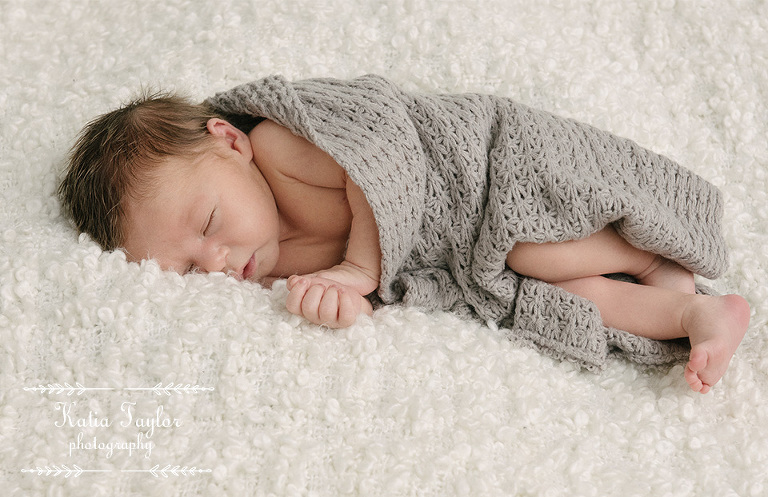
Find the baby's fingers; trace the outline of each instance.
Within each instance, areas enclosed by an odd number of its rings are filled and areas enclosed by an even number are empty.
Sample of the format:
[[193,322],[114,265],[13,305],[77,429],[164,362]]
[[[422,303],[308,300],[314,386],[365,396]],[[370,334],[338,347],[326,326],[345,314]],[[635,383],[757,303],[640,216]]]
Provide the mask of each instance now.
[[324,325],[335,328],[343,328],[354,324],[360,311],[360,297],[355,292],[340,286],[334,285],[326,286],[322,284],[315,284],[303,277],[291,278],[290,285],[290,291],[286,299],[286,307],[289,312],[302,316],[314,324]]
[[286,282],[286,286],[289,291],[292,291],[295,287],[301,283],[308,283],[308,279],[306,277],[298,275],[293,275],[288,278]]
[[302,315],[302,303],[307,292],[310,286],[309,281],[303,278],[297,277],[293,277],[288,280],[288,285],[289,293],[286,299],[286,309],[293,314]]
[[351,326],[356,320],[361,311],[361,297],[355,292],[341,286],[338,291],[338,314],[337,321],[340,328]]
[[[316,322],[310,317],[307,318],[318,324],[322,324],[334,328],[344,328],[354,324],[360,312],[360,297],[353,292],[342,286],[337,286],[333,285],[326,288],[320,300],[318,308],[318,318]],[[305,303],[307,299],[305,296]]]
[[312,282],[304,278],[298,278],[292,282],[292,287],[286,299],[286,309],[295,314],[302,316],[314,324],[338,327],[337,321],[338,309],[338,293],[336,289]]
[[[323,305],[324,301],[327,301],[328,290],[324,285],[310,284],[301,302],[301,314],[310,321],[315,324],[329,324],[327,317],[329,313],[327,308],[329,304]],[[321,316],[321,309],[323,313]]]
[[339,307],[339,292],[337,287],[333,286],[326,287],[323,293],[321,294],[317,308],[317,320],[311,320],[317,324],[321,324],[333,327],[339,327],[337,322]]

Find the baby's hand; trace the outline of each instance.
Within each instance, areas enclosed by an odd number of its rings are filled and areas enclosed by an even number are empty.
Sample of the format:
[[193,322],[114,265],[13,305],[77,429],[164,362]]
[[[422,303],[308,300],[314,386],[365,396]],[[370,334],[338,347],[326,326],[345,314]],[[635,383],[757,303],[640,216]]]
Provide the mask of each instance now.
[[328,279],[312,275],[302,276],[293,275],[286,281],[289,294],[286,300],[286,307],[290,312],[302,316],[314,324],[325,325],[334,328],[342,328],[350,326],[356,321],[358,315],[364,312],[370,315],[372,311],[372,307],[369,301],[353,288]]

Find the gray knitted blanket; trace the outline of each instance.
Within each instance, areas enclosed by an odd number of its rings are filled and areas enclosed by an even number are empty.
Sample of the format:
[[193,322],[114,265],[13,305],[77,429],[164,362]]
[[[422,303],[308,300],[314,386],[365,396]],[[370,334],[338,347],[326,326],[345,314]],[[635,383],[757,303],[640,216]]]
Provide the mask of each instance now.
[[608,354],[619,350],[636,362],[660,365],[687,357],[687,340],[657,342],[605,327],[593,303],[538,280],[520,276],[504,267],[506,255],[516,242],[556,242],[587,237],[610,223],[633,245],[668,258],[707,278],[716,278],[726,269],[727,255],[720,233],[721,201],[718,189],[670,160],[623,139],[584,124],[536,110],[504,98],[478,94],[434,95],[408,93],[377,75],[347,81],[322,79],[289,82],[280,77],[267,77],[216,95],[207,102],[237,122],[241,116],[259,116],[275,121],[329,153],[365,193],[378,223],[382,253],[382,273],[378,297],[385,304],[400,302],[427,308],[448,310],[494,322],[509,331],[510,337],[532,344],[555,357],[573,360],[590,370],[602,369]]

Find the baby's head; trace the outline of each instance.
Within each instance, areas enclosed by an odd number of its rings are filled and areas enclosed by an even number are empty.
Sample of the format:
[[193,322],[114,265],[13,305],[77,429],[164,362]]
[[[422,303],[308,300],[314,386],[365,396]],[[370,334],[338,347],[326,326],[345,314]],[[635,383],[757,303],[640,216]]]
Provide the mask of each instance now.
[[173,94],[159,93],[144,95],[118,109],[98,117],[87,124],[71,150],[67,172],[59,188],[59,194],[65,211],[75,223],[80,232],[86,232],[107,251],[124,245],[125,240],[125,202],[128,197],[141,198],[152,193],[154,171],[169,158],[192,158],[204,152],[210,145],[212,138],[207,129],[208,120],[222,117],[206,104],[196,104]]
[[194,104],[176,96],[164,94],[141,97],[117,110],[96,118],[86,126],[72,149],[68,170],[59,188],[64,208],[82,232],[89,233],[106,251],[122,247],[130,260],[155,259],[163,268],[178,271],[226,272],[240,279],[259,279],[269,274],[278,261],[280,224],[276,204],[270,187],[253,160],[253,147],[247,132],[263,119],[245,116],[220,116],[204,104]]

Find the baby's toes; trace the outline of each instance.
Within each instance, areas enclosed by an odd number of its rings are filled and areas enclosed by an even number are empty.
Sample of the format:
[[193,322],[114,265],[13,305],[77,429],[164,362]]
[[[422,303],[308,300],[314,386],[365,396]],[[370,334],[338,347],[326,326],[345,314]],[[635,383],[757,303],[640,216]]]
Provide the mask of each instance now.
[[691,352],[688,363],[686,366],[684,375],[687,382],[694,391],[704,393],[709,390],[708,385],[704,384],[699,374],[707,365],[708,359],[708,355],[705,350],[694,347]]
[[688,365],[685,369],[684,376],[686,381],[689,385],[692,390],[696,392],[700,392],[703,386],[704,386],[696,372],[692,371]]

